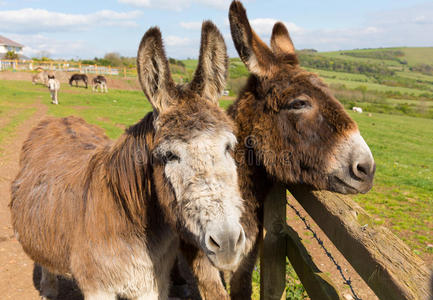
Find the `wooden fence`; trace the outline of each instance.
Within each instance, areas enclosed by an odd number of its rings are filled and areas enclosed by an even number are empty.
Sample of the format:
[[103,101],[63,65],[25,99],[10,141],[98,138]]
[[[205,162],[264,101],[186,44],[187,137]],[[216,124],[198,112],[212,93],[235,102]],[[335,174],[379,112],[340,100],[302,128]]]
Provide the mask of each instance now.
[[[320,191],[313,191],[304,186],[295,186],[290,188],[291,193],[344,256],[357,272],[369,286],[379,299],[388,300],[433,300],[433,275],[422,260],[417,256],[397,237],[383,226],[376,225],[366,211],[348,197],[343,195]],[[272,300],[286,299],[285,293],[286,257],[288,258],[311,299],[343,299],[327,275],[322,272],[315,264],[302,243],[298,235],[286,222],[286,188],[276,183],[264,205],[264,224],[260,263],[261,279],[261,299]]]
[[44,70],[55,71],[72,72],[88,74],[93,74],[116,75],[126,77],[136,77],[137,73],[136,68],[117,67],[107,66],[83,64],[79,62],[61,61],[43,61],[21,60],[0,60],[0,71],[8,70],[25,71],[32,71],[40,68]]

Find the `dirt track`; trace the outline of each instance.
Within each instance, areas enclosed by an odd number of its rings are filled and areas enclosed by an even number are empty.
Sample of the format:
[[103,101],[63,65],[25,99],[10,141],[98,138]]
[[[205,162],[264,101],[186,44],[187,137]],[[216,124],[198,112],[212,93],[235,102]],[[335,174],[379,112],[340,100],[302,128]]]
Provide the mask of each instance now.
[[18,170],[19,151],[30,129],[46,114],[47,106],[40,104],[36,104],[37,112],[20,126],[17,131],[18,134],[6,141],[5,150],[0,159],[0,264],[1,268],[0,279],[0,297],[3,299],[38,299],[39,294],[33,284],[33,275],[34,264],[24,253],[20,245],[14,237],[12,228],[10,224],[10,215],[8,206],[10,199],[10,184]]

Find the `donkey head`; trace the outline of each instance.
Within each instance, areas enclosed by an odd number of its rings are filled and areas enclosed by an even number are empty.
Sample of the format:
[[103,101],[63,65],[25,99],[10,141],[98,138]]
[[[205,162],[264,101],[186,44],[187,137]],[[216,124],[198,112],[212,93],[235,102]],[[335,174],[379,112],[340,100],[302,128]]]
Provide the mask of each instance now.
[[55,76],[53,75],[48,75],[48,80],[47,85],[49,89],[50,90],[54,90],[56,89],[56,85]]
[[[244,8],[239,1],[233,1],[229,14],[231,31],[235,46],[242,60],[252,74],[239,100],[229,113],[235,115],[236,122],[242,126],[244,142],[254,153],[255,162],[264,167],[267,173],[279,180],[288,184],[299,183],[306,183],[320,189],[326,189],[342,193],[363,193],[371,190],[375,169],[375,164],[370,150],[360,134],[357,126],[320,78],[300,68],[293,44],[286,28],[282,23],[276,23],[273,29],[270,48],[265,44],[251,28]],[[236,114],[236,110],[242,113]]]
[[159,200],[165,211],[167,220],[176,227],[182,238],[202,248],[217,268],[226,270],[233,269],[237,264],[244,249],[245,239],[244,231],[240,224],[242,201],[238,187],[236,167],[232,154],[236,141],[234,133],[234,124],[218,106],[217,98],[222,93],[226,78],[228,62],[224,40],[216,27],[210,22],[203,22],[199,63],[193,79],[188,85],[177,85],[173,82],[164,50],[159,28],[152,28],[144,36],[139,47],[137,60],[139,80],[144,91],[154,109],[154,118],[155,132],[153,150],[155,183]]

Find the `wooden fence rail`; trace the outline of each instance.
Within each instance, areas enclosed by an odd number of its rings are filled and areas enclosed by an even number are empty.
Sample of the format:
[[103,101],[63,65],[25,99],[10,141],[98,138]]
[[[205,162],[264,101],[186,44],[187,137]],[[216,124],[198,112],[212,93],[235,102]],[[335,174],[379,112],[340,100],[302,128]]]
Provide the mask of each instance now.
[[0,71],[5,70],[12,70],[31,71],[40,68],[45,70],[56,71],[73,72],[89,74],[94,74],[117,75],[126,77],[128,76],[137,77],[136,68],[117,67],[97,65],[93,64],[81,64],[80,62],[62,61],[40,61],[24,60],[26,61],[18,60],[0,60]]
[[[397,237],[386,228],[375,224],[370,216],[361,207],[346,196],[322,191],[314,191],[304,186],[290,187],[291,193],[318,225],[380,299],[389,300],[433,300],[433,278],[432,271],[428,269],[423,261],[417,256]],[[272,265],[273,271],[262,271],[261,284],[261,299],[285,299],[282,283],[285,278],[285,256],[288,257],[311,299],[341,299],[341,297],[328,277],[321,272],[308,254],[299,237],[292,229],[282,222],[282,211],[285,215],[286,194],[284,188],[277,185],[266,201],[264,209],[264,237],[261,258],[261,269],[268,270]],[[275,248],[285,246],[286,251],[283,262],[281,251]],[[281,267],[274,267],[279,263]],[[272,237],[267,237],[270,232]]]

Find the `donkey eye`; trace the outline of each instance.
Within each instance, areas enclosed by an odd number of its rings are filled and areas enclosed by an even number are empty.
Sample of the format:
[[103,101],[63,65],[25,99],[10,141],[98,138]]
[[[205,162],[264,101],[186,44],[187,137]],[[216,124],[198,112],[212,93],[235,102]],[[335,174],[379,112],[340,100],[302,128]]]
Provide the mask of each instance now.
[[299,99],[295,99],[295,100],[291,102],[288,106],[288,109],[292,109],[297,110],[305,108],[310,106],[309,102],[304,100]]
[[177,155],[170,151],[167,151],[163,157],[163,160],[165,163],[177,160],[178,162],[180,159]]
[[232,150],[232,148],[230,144],[226,144],[226,152],[228,152]]

